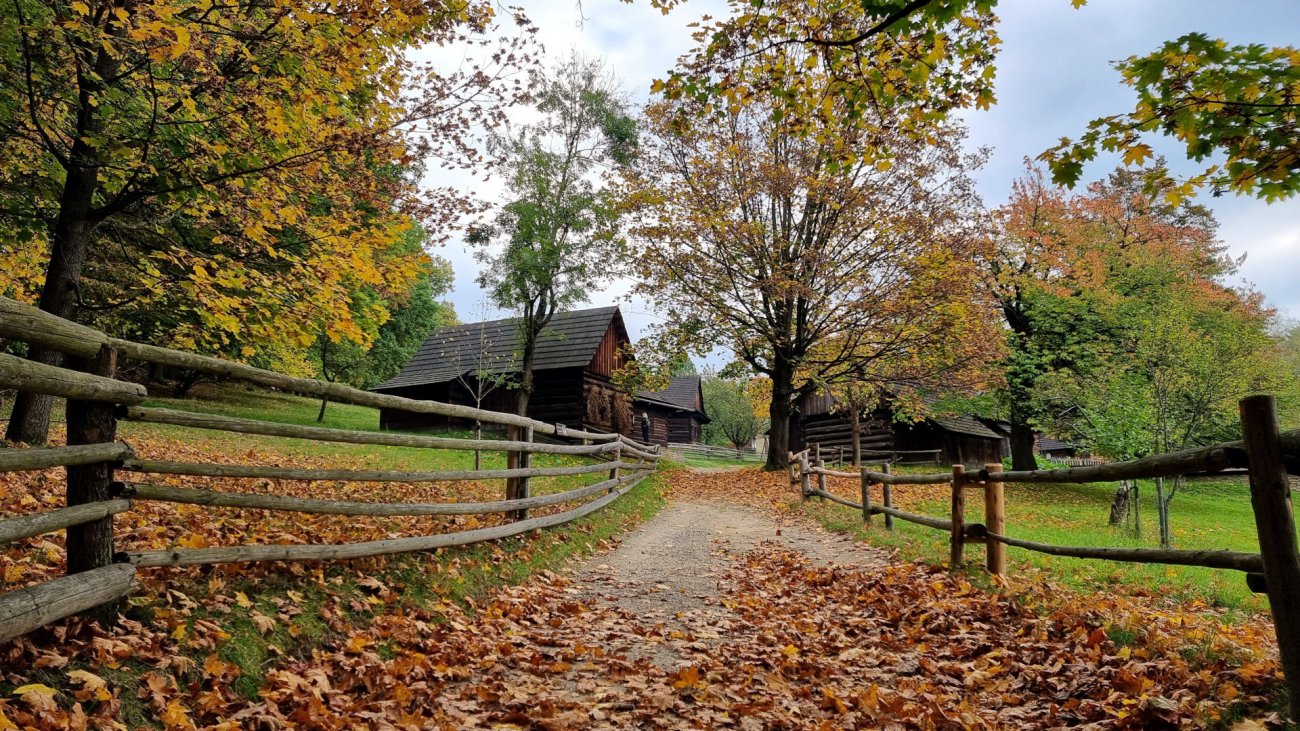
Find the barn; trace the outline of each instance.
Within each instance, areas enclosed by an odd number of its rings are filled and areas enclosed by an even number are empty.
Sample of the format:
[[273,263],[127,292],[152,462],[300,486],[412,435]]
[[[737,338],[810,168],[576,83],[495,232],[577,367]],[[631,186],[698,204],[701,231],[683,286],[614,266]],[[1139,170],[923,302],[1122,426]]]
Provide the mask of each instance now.
[[[534,365],[534,388],[527,415],[538,420],[602,432],[632,433],[632,407],[627,394],[612,384],[613,373],[627,363],[629,339],[621,314],[617,306],[557,313],[539,338]],[[475,407],[476,373],[499,374],[518,382],[520,318],[443,327],[433,332],[398,375],[370,390],[410,398]],[[411,431],[441,430],[473,426],[462,419],[383,408],[380,414],[381,429]],[[516,394],[507,384],[487,392],[480,407],[492,411],[513,412]]]
[[[899,462],[937,462],[941,464],[962,464],[974,467],[1001,461],[1004,455],[1002,436],[970,416],[930,417],[914,423],[896,421],[888,400],[882,400],[881,404],[861,420],[861,449],[866,454],[897,453]],[[792,440],[798,450],[817,444],[825,454],[829,450],[836,452],[842,448],[846,457],[852,452],[852,427],[847,415],[835,409],[835,401],[830,394],[814,394],[802,399],[792,429]]]
[[702,426],[710,421],[704,408],[701,378],[698,374],[673,377],[667,389],[660,391],[639,391],[633,401],[633,437],[640,439],[649,434],[649,443],[662,444],[693,444],[702,441]]

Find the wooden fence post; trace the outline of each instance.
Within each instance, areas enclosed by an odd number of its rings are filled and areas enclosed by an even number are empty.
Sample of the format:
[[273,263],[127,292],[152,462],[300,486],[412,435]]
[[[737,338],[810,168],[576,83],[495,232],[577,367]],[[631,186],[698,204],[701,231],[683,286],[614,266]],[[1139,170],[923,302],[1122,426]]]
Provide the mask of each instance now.
[[[887,482],[882,483],[882,495],[883,503],[886,508],[893,508],[892,491],[892,485]],[[885,514],[884,521],[886,530],[891,531],[894,529],[894,519],[892,515]],[[885,461],[882,465],[882,472],[887,475],[891,474],[891,464]]]
[[951,535],[950,568],[955,569],[963,565],[964,534],[964,499],[965,469],[963,465],[953,465],[951,483]]
[[[113,519],[111,515],[66,529],[66,572],[70,575],[110,565],[114,556]],[[115,442],[117,419],[114,404],[88,401],[69,400],[66,404],[66,420],[67,442],[69,446]],[[67,467],[66,504],[70,506],[112,500],[111,489],[115,464],[110,461]],[[90,358],[70,360],[69,365],[89,374],[113,378],[116,370],[116,350],[103,345],[99,352]],[[91,611],[91,615],[106,623],[114,621],[118,613],[119,602],[110,602]]]
[[[616,463],[614,467],[610,469],[608,479],[611,481],[617,480],[619,476],[619,468],[617,463],[621,462],[622,450],[622,445],[620,441],[618,449],[613,454],[613,461]],[[616,485],[612,485],[610,489],[611,492],[618,487]]]
[[801,496],[804,501],[808,500],[811,492],[810,487],[809,459],[806,450],[800,457],[800,482]]
[[[989,463],[984,466],[989,474],[989,480],[985,482],[984,490],[985,504],[985,524],[988,531],[1000,535],[1005,535],[1004,483],[993,481],[994,474],[1003,471],[1002,463]],[[986,538],[986,568],[993,575],[1006,575],[1006,546],[998,541]]]
[[[827,477],[824,472],[827,463],[822,459],[818,459],[816,463],[818,468],[824,471],[819,473],[817,481],[818,485],[818,490],[824,494],[827,490]],[[825,498],[821,496],[821,500],[824,502]]]
[[870,483],[868,475],[869,470],[865,467],[861,467],[860,476],[861,501],[863,520],[864,524],[871,526]]
[[1291,719],[1296,720],[1300,708],[1300,557],[1297,553],[1297,538],[1290,493],[1290,482],[1283,459],[1275,402],[1271,396],[1251,396],[1239,402],[1243,439],[1249,465],[1249,481],[1264,573],[1290,703]]

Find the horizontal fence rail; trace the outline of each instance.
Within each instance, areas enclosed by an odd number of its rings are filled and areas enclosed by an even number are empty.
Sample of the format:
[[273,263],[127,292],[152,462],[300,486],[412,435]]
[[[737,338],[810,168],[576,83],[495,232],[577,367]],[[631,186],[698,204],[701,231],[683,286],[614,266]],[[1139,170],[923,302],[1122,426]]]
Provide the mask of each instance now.
[[339,560],[417,551],[425,551],[504,538],[562,524],[587,515],[613,502],[635,486],[635,482],[619,488],[598,499],[566,512],[480,529],[444,534],[342,544],[310,545],[258,545],[221,548],[181,549],[154,551],[130,551],[119,554],[117,558],[138,567],[183,566],[268,561]]
[[541,507],[579,499],[619,486],[632,479],[640,479],[640,474],[604,481],[569,491],[511,500],[461,503],[380,503],[326,500],[243,493],[236,493],[165,486],[146,483],[120,483],[120,494],[132,499],[200,505],[322,514],[384,516],[478,515]]
[[[47,365],[0,353],[0,386],[68,399],[68,447],[0,449],[0,473],[68,468],[68,506],[45,512],[0,518],[0,545],[58,531],[67,531],[68,576],[0,594],[0,643],[68,616],[93,610],[103,619],[115,618],[117,602],[136,588],[136,567],[190,566],[233,562],[335,560],[442,548],[504,538],[562,524],[596,512],[626,494],[658,468],[659,448],[639,443],[626,435],[577,429],[512,414],[373,393],[333,383],[293,377],[221,359],[120,340],[0,296],[0,337],[42,346],[71,357],[70,367]],[[114,551],[112,517],[147,502],[346,516],[440,516],[506,514],[506,523],[472,530],[333,545],[302,544],[229,546],[220,548]],[[473,439],[315,427],[140,406],[148,394],[142,385],[114,379],[118,354],[142,362],[192,370],[293,393],[375,408],[454,417],[510,427],[511,437],[505,440]],[[115,438],[119,420],[330,443],[451,450],[507,452],[506,469],[408,471],[388,469],[362,470],[184,462],[148,459]],[[148,475],[314,481],[409,483],[505,481],[507,500],[467,502],[372,502],[308,498],[153,484]],[[604,474],[608,476],[592,484],[542,495],[531,495],[531,479]],[[533,467],[529,458],[533,453],[577,457],[586,463]],[[528,510],[576,502],[560,512],[529,518]],[[143,476],[135,481],[115,480],[115,471]]]
[[239,478],[256,478],[311,481],[387,482],[410,483],[468,481],[525,477],[573,476],[623,469],[646,469],[651,466],[642,462],[614,461],[564,467],[531,467],[527,468],[439,471],[334,470],[326,469],[306,469],[209,463],[194,463],[141,459],[126,459],[119,468],[127,472],[192,476]]

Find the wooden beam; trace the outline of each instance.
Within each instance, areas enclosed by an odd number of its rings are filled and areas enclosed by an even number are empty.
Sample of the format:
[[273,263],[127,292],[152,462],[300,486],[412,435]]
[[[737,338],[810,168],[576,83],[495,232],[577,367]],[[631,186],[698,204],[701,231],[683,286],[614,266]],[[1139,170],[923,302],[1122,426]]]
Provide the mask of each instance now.
[[[985,513],[985,524],[987,531],[997,534],[1005,534],[1005,517],[1004,486],[1002,482],[995,480],[996,476],[1004,470],[1002,464],[987,464],[984,468],[990,479],[984,483]],[[1006,560],[1005,545],[995,541],[987,541],[986,546],[986,568],[992,575],[1006,575]]]
[[1050,555],[1089,559],[1099,559],[1123,562],[1165,564],[1236,570],[1246,572],[1259,571],[1261,564],[1259,554],[1219,550],[1197,550],[1064,546],[1027,541],[985,531],[980,536],[986,540]]
[[[524,476],[533,477],[570,476],[603,472],[613,469],[644,470],[654,469],[653,465],[615,461],[565,467],[532,467],[525,469],[509,469],[409,472],[405,471],[301,469],[263,466],[175,462],[132,458],[124,461],[120,467],[122,471],[141,473],[214,477],[275,479],[317,481],[382,482],[422,483],[429,482],[490,480]],[[6,452],[0,451],[0,461]]]
[[60,447],[0,449],[0,473],[5,472],[32,470],[42,470],[54,467],[90,464],[100,462],[114,462],[130,457],[133,453],[128,445],[120,443],[102,443]]
[[102,519],[132,508],[130,500],[120,499],[104,501],[89,503],[62,508],[47,512],[0,519],[0,544],[64,529],[68,527]]
[[91,328],[75,323],[0,295],[0,337],[39,346],[70,356],[84,358],[94,357],[101,347],[108,344],[108,336]]
[[619,446],[617,441],[592,445],[568,445],[501,440],[479,440],[346,430],[304,426],[164,409],[132,406],[122,411],[122,418],[132,421],[243,433],[331,442],[440,449],[465,450],[526,451],[573,455],[592,455],[616,451]]
[[97,607],[115,602],[130,593],[136,587],[136,569],[126,564],[114,564],[78,574],[64,577],[30,587],[0,594],[0,644],[53,622]]
[[437,402],[413,399],[365,391],[340,384],[287,376],[267,370],[216,358],[112,338],[110,342],[126,357],[144,362],[196,370],[215,375],[242,380],[262,386],[315,397],[327,397],[333,401],[377,408],[454,417],[500,425],[530,427],[540,434],[604,441],[617,439],[619,435],[611,433],[597,433],[558,426],[517,415]]
[[1291,721],[1300,720],[1300,549],[1298,545],[1291,496],[1291,487],[1278,425],[1275,400],[1269,396],[1253,396],[1240,401],[1239,408],[1244,447],[1248,458],[1251,499],[1261,552],[1262,566],[1290,703]]
[[619,486],[633,479],[639,479],[641,475],[630,475],[613,480],[607,480],[570,491],[529,497],[524,499],[460,503],[384,503],[314,499],[260,494],[238,493],[157,485],[148,483],[120,483],[120,494],[134,499],[231,508],[258,509],[319,514],[386,516],[475,515],[505,512],[546,506],[579,499]]
[[306,545],[271,545],[153,551],[137,551],[121,553],[119,557],[138,567],[163,566],[184,566],[278,560],[293,561],[347,559],[415,551],[422,551],[499,539],[562,524],[599,510],[634,488],[639,480],[570,511],[487,528],[430,536],[423,536],[344,544]]
[[143,386],[27,360],[16,356],[0,353],[0,387],[77,400],[119,404],[136,404],[142,402],[148,394]]

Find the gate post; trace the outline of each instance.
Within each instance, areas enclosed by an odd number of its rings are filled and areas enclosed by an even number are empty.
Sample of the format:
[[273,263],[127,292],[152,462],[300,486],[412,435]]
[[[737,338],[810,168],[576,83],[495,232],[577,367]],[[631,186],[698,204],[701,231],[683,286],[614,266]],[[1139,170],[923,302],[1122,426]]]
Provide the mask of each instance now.
[[871,525],[870,485],[868,474],[869,470],[863,466],[860,471],[860,484],[863,521],[867,526]]
[[1291,499],[1289,478],[1284,461],[1274,398],[1270,396],[1251,396],[1239,402],[1243,439],[1248,460],[1251,495],[1269,601],[1290,703],[1290,715],[1294,722],[1300,707],[1300,557],[1297,553],[1297,538]]

